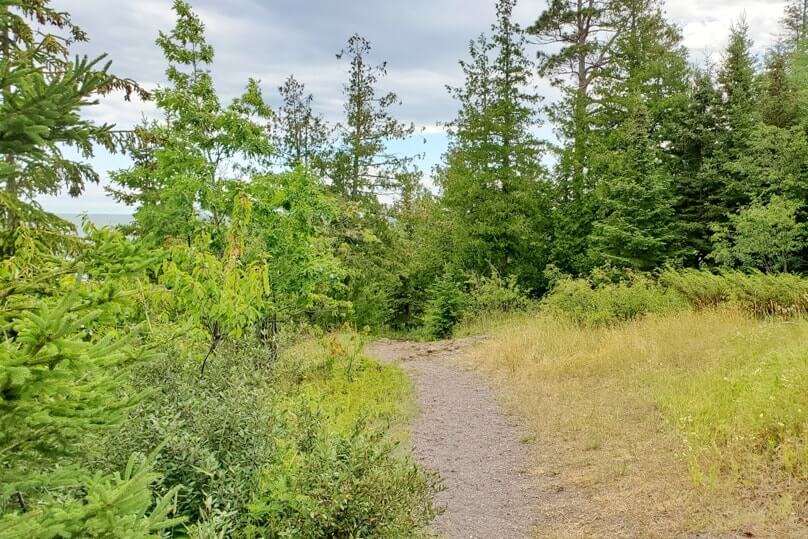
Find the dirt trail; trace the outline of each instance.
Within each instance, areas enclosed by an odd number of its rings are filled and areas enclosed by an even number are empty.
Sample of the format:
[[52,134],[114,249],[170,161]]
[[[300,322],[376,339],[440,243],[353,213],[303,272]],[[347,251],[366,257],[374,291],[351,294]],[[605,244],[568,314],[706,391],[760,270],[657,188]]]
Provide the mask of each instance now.
[[398,362],[414,379],[420,411],[412,429],[412,441],[416,457],[423,465],[441,474],[446,489],[438,495],[438,502],[447,509],[435,522],[433,530],[440,535],[451,538],[516,538],[529,536],[538,514],[537,487],[528,472],[528,450],[522,442],[522,433],[513,418],[504,414],[497,403],[487,382],[479,373],[458,367],[453,360],[465,348],[477,343],[480,339],[463,339],[436,343],[380,341],[368,347],[367,354],[380,360]]

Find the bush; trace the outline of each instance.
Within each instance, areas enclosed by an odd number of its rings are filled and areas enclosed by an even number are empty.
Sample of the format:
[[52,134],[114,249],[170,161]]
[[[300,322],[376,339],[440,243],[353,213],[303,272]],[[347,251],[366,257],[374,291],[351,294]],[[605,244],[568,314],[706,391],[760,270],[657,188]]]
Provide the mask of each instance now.
[[179,510],[194,523],[202,517],[201,510],[206,507],[241,515],[257,484],[257,472],[261,464],[271,461],[274,449],[272,441],[274,393],[264,371],[256,371],[249,356],[263,352],[256,347],[237,346],[227,341],[200,380],[198,361],[178,359],[173,353],[138,370],[131,380],[136,390],[151,388],[153,393],[134,411],[120,431],[107,438],[101,459],[109,468],[126,455],[135,452],[149,452],[163,445],[155,466],[163,477],[158,484],[158,492],[164,492],[181,485],[178,501]]
[[525,309],[531,304],[526,292],[518,285],[516,276],[502,277],[495,269],[490,277],[482,276],[472,276],[469,280],[470,288],[468,309],[466,315],[468,317],[477,317],[495,313],[508,313]]
[[634,277],[630,280],[614,284],[609,283],[593,286],[590,281],[581,279],[564,279],[558,282],[555,287],[542,302],[543,309],[570,319],[579,324],[590,325],[606,324],[630,320],[648,313],[663,313],[683,308],[687,305],[683,297],[677,293],[658,286],[647,277]]
[[660,283],[684,296],[692,305],[698,308],[713,307],[722,303],[732,302],[748,312],[757,316],[789,316],[805,314],[808,310],[808,280],[794,274],[766,274],[759,272],[745,273],[738,271],[725,271],[719,274],[696,270],[667,270],[660,275]]
[[[132,413],[125,426],[106,441],[101,461],[111,466],[129,452],[144,451],[163,445],[154,467],[163,476],[156,488],[163,493],[182,485],[177,501],[181,513],[189,518],[187,531],[193,537],[222,537],[243,534],[248,527],[255,536],[274,536],[288,529],[293,536],[328,537],[353,525],[360,536],[380,535],[413,535],[431,519],[434,481],[398,452],[387,433],[390,423],[401,419],[407,407],[409,386],[403,372],[392,366],[382,366],[360,355],[363,336],[354,333],[309,340],[286,352],[270,371],[253,368],[266,351],[260,344],[247,341],[225,342],[201,380],[197,361],[172,358],[158,360],[135,374],[133,385],[154,388],[155,392]],[[315,519],[306,497],[312,497],[320,508]]]
[[382,431],[373,431],[361,422],[356,423],[350,435],[324,432],[315,427],[322,423],[316,412],[305,405],[287,414],[287,422],[278,428],[285,436],[274,461],[263,470],[258,494],[250,506],[250,524],[246,532],[247,537],[292,537],[315,538],[346,537],[414,537],[437,514],[431,498],[436,486],[436,476],[423,472],[409,461],[395,456],[396,446],[387,442]]
[[430,288],[424,314],[422,319],[423,325],[423,332],[426,338],[435,339],[445,338],[450,336],[454,327],[464,316],[467,308],[469,299],[456,272],[447,270]]

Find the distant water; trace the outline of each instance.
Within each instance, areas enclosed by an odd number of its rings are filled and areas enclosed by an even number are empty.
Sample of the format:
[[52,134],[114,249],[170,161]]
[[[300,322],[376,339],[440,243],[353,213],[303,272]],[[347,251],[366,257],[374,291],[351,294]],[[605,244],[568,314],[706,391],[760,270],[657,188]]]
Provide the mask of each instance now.
[[[99,227],[108,226],[113,226],[127,224],[131,223],[133,220],[133,216],[129,214],[112,214],[90,213],[87,215],[93,224]],[[60,217],[76,225],[77,229],[81,230],[83,214],[56,214]]]

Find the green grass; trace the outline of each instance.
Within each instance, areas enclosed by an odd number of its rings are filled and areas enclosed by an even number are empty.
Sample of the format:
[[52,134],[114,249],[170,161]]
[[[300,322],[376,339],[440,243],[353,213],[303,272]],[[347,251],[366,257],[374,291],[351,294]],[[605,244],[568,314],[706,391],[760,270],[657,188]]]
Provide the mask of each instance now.
[[738,532],[792,536],[807,533],[808,501],[808,367],[808,321],[797,318],[760,319],[736,304],[716,309],[678,310],[664,314],[650,314],[615,324],[584,325],[550,314],[516,318],[492,331],[492,337],[470,360],[498,380],[512,409],[523,416],[541,448],[537,453],[536,467],[552,465],[565,489],[586,493],[581,509],[592,515],[590,522],[545,533],[601,535],[620,532],[608,526],[611,519],[635,523],[634,534],[663,537],[702,532]]
[[344,332],[324,337],[304,339],[285,353],[278,368],[280,383],[284,385],[287,393],[303,396],[317,407],[328,420],[326,426],[330,431],[345,435],[359,419],[387,427],[394,441],[406,440],[407,424],[415,410],[412,382],[398,365],[384,364],[363,355],[362,350],[366,342],[365,336]]

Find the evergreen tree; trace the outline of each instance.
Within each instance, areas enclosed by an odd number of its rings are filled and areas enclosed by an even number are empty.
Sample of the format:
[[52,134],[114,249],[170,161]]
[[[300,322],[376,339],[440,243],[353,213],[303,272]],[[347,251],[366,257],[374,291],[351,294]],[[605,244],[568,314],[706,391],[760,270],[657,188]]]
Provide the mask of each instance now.
[[744,19],[731,29],[730,40],[718,73],[718,86],[721,98],[719,106],[719,130],[717,138],[717,149],[712,162],[707,164],[721,177],[722,189],[720,205],[726,213],[733,213],[753,199],[756,194],[749,189],[750,179],[747,170],[740,163],[749,150],[752,131],[760,117],[758,107],[755,61],[751,52],[752,43],[749,37],[749,27]]
[[112,173],[112,180],[118,186],[110,190],[116,199],[131,205],[138,205],[135,215],[137,230],[141,236],[152,236],[158,241],[171,237],[189,243],[198,231],[210,229],[219,252],[223,251],[228,219],[239,181],[233,173],[245,174],[268,167],[272,152],[265,128],[272,113],[264,101],[257,81],[250,79],[244,94],[225,107],[219,101],[209,69],[215,53],[205,39],[203,23],[184,0],[175,0],[173,7],[177,17],[176,27],[169,33],[160,32],[157,42],[169,64],[166,73],[169,85],[155,91],[156,105],[165,117],[160,121],[147,122],[136,130],[136,140],[128,147],[136,163],[132,168]]
[[594,119],[600,108],[594,85],[601,79],[609,76],[612,66],[612,48],[623,29],[615,23],[611,0],[551,0],[548,6],[527,30],[544,48],[539,53],[538,73],[562,91],[562,100],[548,109],[549,116],[556,126],[556,133],[561,142],[554,174],[558,190],[556,207],[553,217],[554,237],[551,257],[554,263],[565,271],[580,272],[588,268],[586,243],[594,216],[594,202],[591,195],[596,183],[590,174],[593,151],[590,139]]
[[511,18],[515,0],[500,0],[497,4],[497,22],[492,27],[493,35],[490,39],[483,36],[470,44],[470,61],[460,62],[467,80],[464,87],[451,89],[460,106],[458,117],[451,125],[451,142],[446,158],[446,167],[439,177],[444,203],[453,214],[459,236],[460,260],[470,269],[484,273],[491,265],[503,275],[516,274],[531,287],[541,288],[549,238],[547,213],[549,202],[546,174],[541,162],[542,146],[532,133],[536,120],[537,96],[528,90],[533,67],[525,52],[525,37],[521,29]]
[[722,181],[712,165],[718,137],[720,96],[708,69],[697,71],[692,78],[687,106],[678,125],[678,133],[674,138],[674,146],[680,162],[674,168],[674,189],[676,201],[676,214],[684,236],[683,242],[687,255],[684,261],[689,265],[700,265],[712,249],[711,238],[712,234],[711,223],[721,220],[724,213],[721,203]]
[[784,51],[775,49],[770,52],[767,59],[765,72],[763,76],[760,100],[760,116],[762,121],[768,125],[780,128],[786,128],[796,125],[799,119],[799,105],[795,86],[789,74],[789,59]]
[[679,29],[667,22],[657,0],[622,0],[613,5],[614,17],[619,18],[621,31],[612,44],[613,65],[609,76],[596,81],[595,88],[603,110],[594,117],[590,143],[595,153],[590,159],[590,175],[598,182],[592,197],[596,205],[596,219],[590,240],[590,263],[595,264],[607,261],[621,266],[651,269],[679,251],[674,238],[672,176],[678,162],[674,143],[678,123],[686,111],[689,68]]
[[407,138],[414,133],[414,124],[407,125],[395,119],[390,109],[401,101],[394,92],[378,95],[378,83],[387,73],[387,64],[372,65],[368,62],[372,44],[366,39],[356,34],[349,38],[346,48],[336,55],[338,59],[345,59],[349,62],[348,81],[343,87],[345,120],[338,127],[340,142],[329,171],[334,190],[352,200],[366,200],[375,201],[377,195],[397,193],[411,176],[407,171],[412,159],[391,153],[388,148],[390,142]]
[[623,30],[614,24],[612,4],[611,0],[552,0],[547,8],[527,30],[529,34],[535,36],[540,45],[549,46],[539,52],[539,75],[550,78],[551,83],[561,89],[564,97],[561,103],[550,109],[550,116],[558,125],[559,137],[569,145],[562,153],[562,172],[561,177],[565,200],[581,200],[587,188],[592,187],[585,178],[588,167],[589,152],[587,139],[591,128],[591,114],[596,106],[595,83],[609,74],[612,64],[612,46]]
[[306,94],[304,85],[290,75],[279,89],[282,100],[282,105],[273,117],[275,132],[274,140],[277,153],[285,166],[292,168],[298,165],[316,170],[322,169],[327,158],[329,129],[324,119],[312,111],[313,98],[312,94]]
[[[88,40],[86,34],[72,22],[70,15],[52,8],[49,0],[5,0],[0,5],[0,157],[0,222],[0,257],[12,254],[21,235],[31,236],[44,249],[51,250],[62,245],[73,226],[42,210],[35,201],[36,195],[60,193],[64,189],[73,197],[80,195],[87,182],[98,182],[99,176],[86,161],[93,153],[94,146],[99,144],[114,150],[112,125],[93,122],[80,114],[85,107],[97,104],[97,96],[118,89],[126,90],[127,96],[138,88],[130,81],[119,79],[109,73],[109,64],[103,56],[91,60],[86,57],[70,59],[69,47],[75,43]],[[78,152],[79,160],[74,160],[65,156],[65,147]]]
[[658,156],[658,149],[651,135],[650,122],[644,103],[637,97],[630,118],[613,133],[603,178],[598,188],[598,199],[600,203],[590,242],[591,256],[595,264],[606,262],[616,266],[647,271],[654,269],[677,256],[681,234],[674,219],[674,202],[671,184],[671,177]]
[[792,50],[798,47],[800,43],[808,37],[808,6],[808,0],[791,0],[786,7],[782,22],[785,32],[784,41]]
[[[151,487],[159,477],[151,471],[152,459],[142,465],[132,458],[123,474],[94,474],[80,465],[89,441],[121,424],[142,395],[121,396],[120,389],[129,365],[154,357],[147,346],[139,344],[140,328],[130,327],[124,336],[118,323],[120,314],[128,308],[128,295],[120,290],[120,272],[146,262],[136,257],[108,261],[103,258],[119,249],[113,238],[102,238],[93,250],[68,262],[55,259],[32,268],[16,257],[0,266],[0,452],[0,538],[102,537],[126,530],[130,538],[153,537],[153,533],[180,524],[183,519],[169,519],[179,489],[172,489],[156,506]],[[105,275],[110,280],[94,281],[94,275]]]

